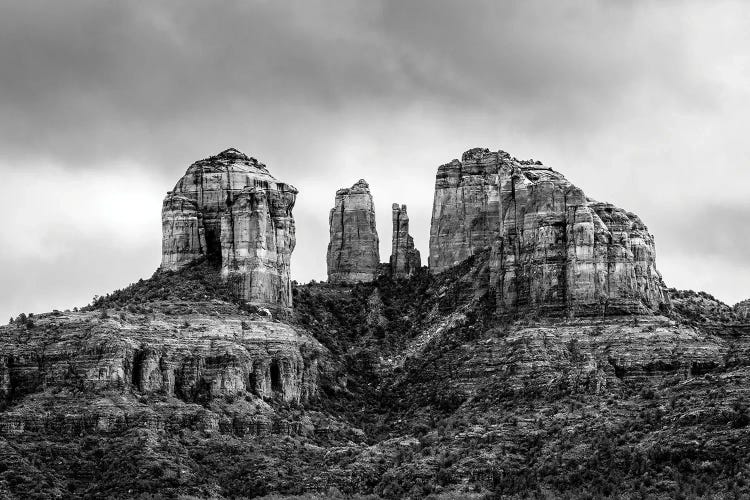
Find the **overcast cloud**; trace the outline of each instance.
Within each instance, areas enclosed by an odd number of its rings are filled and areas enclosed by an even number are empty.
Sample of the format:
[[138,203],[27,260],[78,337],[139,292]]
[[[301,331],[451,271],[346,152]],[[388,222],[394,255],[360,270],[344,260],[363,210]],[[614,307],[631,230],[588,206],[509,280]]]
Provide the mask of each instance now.
[[165,2],[0,0],[0,208],[5,222],[0,251],[0,313],[5,315],[72,307],[152,273],[160,262],[160,200],[192,162],[232,146],[265,162],[275,176],[301,189],[295,212],[299,241],[292,262],[295,279],[324,279],[328,213],[336,189],[362,178],[369,180],[377,204],[382,260],[390,253],[390,204],[407,203],[416,243],[426,260],[435,169],[473,146],[503,149],[518,157],[539,159],[560,171],[592,197],[614,203],[639,214],[656,237],[659,268],[670,286],[707,290],[730,304],[750,296],[750,207],[749,130],[750,112],[750,6],[746,2],[460,1],[267,1]]

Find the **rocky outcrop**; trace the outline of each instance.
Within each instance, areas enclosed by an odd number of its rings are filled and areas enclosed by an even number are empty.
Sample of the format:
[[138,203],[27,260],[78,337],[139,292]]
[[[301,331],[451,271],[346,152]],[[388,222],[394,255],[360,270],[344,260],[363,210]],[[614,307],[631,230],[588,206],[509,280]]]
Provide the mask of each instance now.
[[277,181],[262,163],[234,149],[228,149],[215,156],[193,163],[164,201],[162,213],[163,236],[161,269],[166,270],[177,270],[201,257],[206,257],[221,269],[221,275],[231,283],[238,297],[254,304],[291,308],[290,260],[295,244],[295,227],[292,212],[297,192],[293,186]]
[[492,249],[490,285],[496,292],[498,312],[503,315],[589,316],[603,314],[648,314],[669,308],[669,301],[660,275],[655,266],[654,242],[646,227],[636,215],[609,204],[592,201],[560,174],[538,162],[516,160],[503,151],[495,152],[477,148],[465,152],[461,161],[455,160],[438,168],[430,241],[430,270],[440,272],[483,250]]
[[376,227],[373,200],[367,182],[360,180],[350,188],[340,189],[336,192],[335,205],[331,210],[329,219],[330,237],[327,254],[328,282],[333,283],[346,283],[369,282],[375,278],[380,260],[379,253],[379,240]]
[[407,212],[407,205],[392,204],[392,220],[393,224],[392,247],[392,251],[390,259],[390,267],[391,275],[395,277],[407,277],[413,275],[421,266],[421,258],[420,253],[414,246],[413,238],[409,233],[409,218]]
[[[674,376],[683,379],[726,368],[726,358],[733,346],[727,341],[704,334],[691,327],[678,324],[660,315],[644,317],[636,324],[624,317],[602,321],[597,318],[545,321],[533,326],[517,324],[504,331],[502,335],[488,335],[479,342],[468,342],[457,351],[440,360],[457,368],[448,377],[452,388],[458,388],[466,395],[477,393],[482,386],[490,386],[492,395],[538,391],[553,391],[560,390],[598,394],[619,390],[625,382]],[[440,380],[442,370],[438,367],[434,372],[425,374],[428,380]],[[450,326],[456,329],[458,325],[448,325],[442,336],[451,335]],[[419,358],[421,352],[411,354]]]
[[677,290],[673,288],[667,289],[672,307],[670,316],[684,323],[698,326],[704,331],[708,331],[717,335],[729,335],[746,334],[750,332],[741,333],[746,329],[738,310],[737,306],[733,307],[724,303],[710,294],[702,291],[696,292],[689,290]]
[[[194,314],[172,318],[159,314],[146,319],[139,315],[123,314],[117,319],[104,318],[92,312],[42,317],[32,330],[19,327],[5,331],[9,338],[0,345],[0,399],[7,401],[38,392],[50,387],[87,392],[113,391],[118,392],[158,393],[187,402],[207,403],[217,398],[251,395],[264,399],[278,398],[287,401],[304,402],[317,392],[318,361],[323,349],[315,340],[285,324],[228,314],[218,318]],[[57,332],[52,339],[44,334],[50,330]]]
[[750,299],[747,299],[736,304],[733,308],[738,318],[743,321],[750,321]]

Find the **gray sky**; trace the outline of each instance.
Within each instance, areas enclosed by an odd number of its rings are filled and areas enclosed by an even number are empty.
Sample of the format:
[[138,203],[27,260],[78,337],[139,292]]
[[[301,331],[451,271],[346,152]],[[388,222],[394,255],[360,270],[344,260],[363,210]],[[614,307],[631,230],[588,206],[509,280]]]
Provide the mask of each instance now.
[[659,268],[669,286],[706,290],[730,304],[750,296],[750,168],[750,34],[750,4],[743,1],[485,1],[245,1],[187,2],[0,0],[0,209],[5,223],[0,248],[0,316],[85,305],[91,298],[150,275],[160,262],[160,200],[192,162],[232,146],[265,162],[276,177],[301,189],[295,209],[299,239],[292,261],[294,277],[300,281],[324,278],[328,212],[336,189],[367,178],[375,197],[383,261],[390,253],[390,204],[407,203],[414,238],[426,261],[435,168],[475,146],[503,149],[517,157],[539,159],[561,172],[593,198],[611,202],[640,215],[656,238]]

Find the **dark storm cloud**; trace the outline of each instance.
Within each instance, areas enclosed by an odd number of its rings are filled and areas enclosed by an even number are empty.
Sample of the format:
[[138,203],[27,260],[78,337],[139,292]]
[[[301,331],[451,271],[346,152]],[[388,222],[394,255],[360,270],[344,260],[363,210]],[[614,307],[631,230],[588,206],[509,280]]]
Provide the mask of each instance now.
[[[333,36],[313,40],[314,33],[306,33],[303,12],[283,13],[270,3],[242,4],[216,4],[175,2],[167,5],[126,2],[27,2],[7,5],[0,20],[0,65],[14,71],[3,71],[0,99],[9,119],[3,120],[4,151],[25,155],[32,148],[77,166],[123,153],[141,158],[162,158],[161,152],[177,143],[234,125],[253,129],[254,110],[261,112],[254,126],[260,129],[269,112],[311,102],[320,107],[334,107],[348,84],[373,93],[379,80],[358,62],[357,54],[367,52],[361,43],[341,43]],[[326,28],[323,17],[317,29]]]
[[369,105],[395,113],[415,103],[466,113],[502,114],[522,127],[573,131],[604,119],[632,87],[644,83],[673,89],[671,96],[689,95],[689,102],[701,102],[699,81],[680,51],[682,32],[639,21],[641,9],[630,4],[586,2],[344,2],[164,2],[40,1],[4,2],[0,25],[0,101],[5,117],[0,123],[0,152],[17,161],[31,154],[65,162],[70,167],[102,165],[104,161],[123,157],[159,165],[179,151],[187,161],[206,153],[204,144],[225,144],[234,129],[239,137],[258,137],[260,142],[278,141],[279,148],[301,134],[313,141],[335,133],[339,121],[356,124],[381,119],[362,110]]

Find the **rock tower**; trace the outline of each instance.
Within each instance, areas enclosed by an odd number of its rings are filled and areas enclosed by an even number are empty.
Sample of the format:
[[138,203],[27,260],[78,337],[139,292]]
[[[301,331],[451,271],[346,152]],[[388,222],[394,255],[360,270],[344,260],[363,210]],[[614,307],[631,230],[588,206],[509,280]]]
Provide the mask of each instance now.
[[414,246],[413,238],[409,233],[409,218],[407,212],[407,205],[392,204],[392,220],[393,224],[392,247],[392,253],[390,259],[390,268],[392,276],[397,277],[407,277],[413,275],[421,266],[421,261],[420,252]]
[[339,189],[336,193],[334,207],[330,212],[329,222],[330,230],[330,240],[327,253],[328,282],[333,283],[345,283],[370,282],[375,278],[380,259],[379,254],[379,240],[376,227],[373,200],[367,182],[360,180],[350,188]]
[[461,160],[455,160],[438,168],[431,226],[429,265],[431,272],[441,272],[482,251],[490,252],[490,285],[496,292],[498,312],[505,315],[545,315],[586,316],[606,314],[647,314],[670,308],[670,304],[661,276],[656,268],[654,240],[641,220],[634,214],[609,204],[593,201],[560,174],[538,162],[517,160],[503,151],[494,152],[476,147],[464,153]]
[[291,307],[290,260],[295,244],[295,226],[292,211],[298,191],[292,186],[276,180],[262,163],[234,149],[228,149],[216,155],[192,164],[163,202],[162,219],[163,233],[161,270],[177,270],[203,256],[218,267],[223,278],[230,283],[235,294],[253,304],[280,307]]

